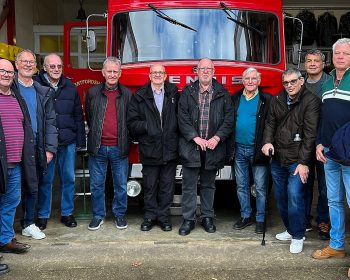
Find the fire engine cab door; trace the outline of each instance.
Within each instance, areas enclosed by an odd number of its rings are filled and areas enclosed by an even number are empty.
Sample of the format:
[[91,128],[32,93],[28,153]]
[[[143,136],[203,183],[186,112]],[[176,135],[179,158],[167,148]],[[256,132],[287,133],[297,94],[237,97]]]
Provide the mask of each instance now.
[[98,22],[89,22],[89,30],[90,38],[94,33],[95,39],[95,48],[94,52],[88,52],[87,41],[87,28],[85,22],[77,23],[66,23],[64,26],[64,73],[66,77],[72,80],[72,82],[77,86],[83,105],[85,100],[85,94],[90,87],[99,83],[104,80],[103,79],[101,72],[103,62],[106,57],[107,42],[106,37],[106,29],[107,31],[106,21],[102,21]]

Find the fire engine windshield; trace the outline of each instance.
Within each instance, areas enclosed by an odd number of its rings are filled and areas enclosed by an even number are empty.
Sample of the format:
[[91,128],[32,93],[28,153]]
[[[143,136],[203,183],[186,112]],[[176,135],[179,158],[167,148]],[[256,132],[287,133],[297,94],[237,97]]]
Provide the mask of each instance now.
[[[232,21],[228,18],[226,13],[220,9],[168,9],[162,10],[172,21],[166,20],[153,11],[141,11],[117,13],[113,18],[112,41],[112,53],[121,58],[123,64],[149,61],[170,60],[195,60],[205,57],[217,60],[247,61],[259,63],[274,64],[278,63],[280,58],[278,18],[273,14],[262,12],[239,10],[232,10]],[[174,24],[174,20],[181,23],[182,25]],[[193,29],[185,28],[187,25]]]

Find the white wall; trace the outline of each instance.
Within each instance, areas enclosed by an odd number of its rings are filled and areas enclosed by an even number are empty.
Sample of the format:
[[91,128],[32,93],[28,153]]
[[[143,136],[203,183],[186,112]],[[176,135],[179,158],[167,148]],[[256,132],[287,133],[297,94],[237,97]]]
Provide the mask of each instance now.
[[32,27],[33,27],[33,0],[21,0],[15,1],[16,33],[16,44],[18,47],[25,48],[34,49],[34,39]]

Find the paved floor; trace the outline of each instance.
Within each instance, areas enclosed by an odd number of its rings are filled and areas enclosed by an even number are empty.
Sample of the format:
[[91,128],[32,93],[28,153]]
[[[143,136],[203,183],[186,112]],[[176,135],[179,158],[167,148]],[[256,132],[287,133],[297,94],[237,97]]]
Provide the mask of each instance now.
[[239,215],[239,210],[232,208],[220,208],[216,213],[217,233],[209,234],[203,231],[199,224],[189,236],[183,237],[176,234],[181,222],[181,217],[173,216],[173,232],[163,232],[157,226],[149,232],[141,232],[139,228],[142,218],[142,213],[139,207],[131,206],[127,216],[129,224],[128,228],[124,230],[118,230],[115,226],[113,220],[109,215],[101,229],[95,232],[87,230],[88,220],[79,220],[77,228],[69,229],[60,223],[58,213],[54,211],[54,216],[49,222],[48,227],[45,231],[47,238],[40,241],[30,239],[20,235],[20,230],[16,221],[17,238],[32,245],[31,251],[23,255],[4,254],[4,262],[10,265],[11,272],[0,277],[4,279],[110,279],[199,279],[212,280],[235,279],[324,279],[331,280],[346,279],[347,270],[350,265],[348,257],[340,260],[333,259],[321,261],[313,260],[310,256],[313,250],[324,247],[327,243],[318,239],[316,230],[307,234],[303,253],[295,255],[289,253],[289,243],[276,241],[273,235],[284,230],[277,212],[271,201],[271,205],[266,238],[266,246],[261,246],[261,235],[255,235],[253,225],[241,231],[233,231],[232,225]]

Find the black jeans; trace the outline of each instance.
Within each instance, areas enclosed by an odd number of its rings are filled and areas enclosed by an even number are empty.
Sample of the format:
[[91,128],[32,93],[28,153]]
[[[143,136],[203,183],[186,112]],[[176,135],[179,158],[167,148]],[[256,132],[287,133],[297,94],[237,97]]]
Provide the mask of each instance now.
[[175,160],[167,163],[163,165],[143,165],[142,173],[143,175],[144,197],[144,208],[145,212],[144,217],[148,219],[157,220],[163,222],[169,220],[170,212],[170,207],[172,203],[175,186],[175,177],[177,161]]

